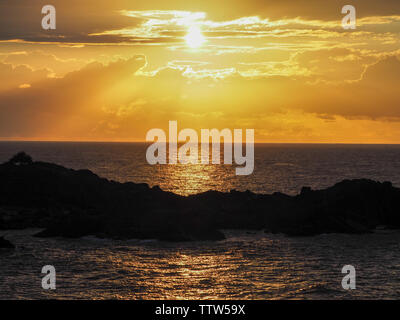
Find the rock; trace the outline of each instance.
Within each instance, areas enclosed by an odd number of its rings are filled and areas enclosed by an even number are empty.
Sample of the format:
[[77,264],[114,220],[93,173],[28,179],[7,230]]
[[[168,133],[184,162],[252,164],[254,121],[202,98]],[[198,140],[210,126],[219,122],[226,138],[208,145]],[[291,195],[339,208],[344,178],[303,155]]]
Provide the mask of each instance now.
[[305,186],[299,195],[291,196],[282,193],[264,194],[256,194],[249,191],[242,192],[234,190],[228,193],[210,191],[186,197],[167,192],[156,186],[151,188],[146,184],[120,183],[102,178],[88,170],[71,170],[55,164],[32,161],[28,154],[16,155],[12,160],[0,165],[0,229],[21,228],[45,228],[36,236],[43,237],[64,237],[75,238],[90,235],[106,238],[125,239],[156,239],[168,241],[182,241],[223,240],[225,236],[219,230],[223,229],[266,230],[266,232],[285,233],[291,236],[310,236],[323,233],[365,233],[370,232],[380,225],[386,225],[392,228],[400,228],[400,190],[387,182],[382,183],[365,179],[345,180],[325,190],[314,190]]
[[302,195],[306,195],[311,193],[312,191],[311,187],[302,187],[301,192],[300,194]]
[[27,165],[32,163],[33,161],[31,157],[24,152],[20,152],[14,156],[9,160],[9,163],[15,165]]
[[3,249],[14,249],[15,247],[11,242],[7,240],[3,237],[0,237],[0,248]]
[[58,222],[53,223],[51,226],[33,236],[38,237],[45,238],[52,237],[78,238],[85,236],[92,235],[99,235],[103,233],[103,225],[100,219],[87,217],[68,217],[68,218]]

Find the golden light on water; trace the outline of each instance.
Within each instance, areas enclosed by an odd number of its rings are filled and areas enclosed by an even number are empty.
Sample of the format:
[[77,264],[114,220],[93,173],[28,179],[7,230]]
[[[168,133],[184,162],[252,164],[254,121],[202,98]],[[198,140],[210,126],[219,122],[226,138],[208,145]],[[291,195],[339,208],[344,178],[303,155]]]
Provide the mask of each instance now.
[[[200,151],[197,157],[197,164],[181,164],[181,163],[165,165],[159,165],[157,168],[157,172],[154,173],[159,185],[161,189],[185,196],[198,193],[205,192],[209,190],[223,190],[228,191],[237,188],[239,184],[238,176],[235,175],[235,166],[223,164],[224,150],[222,147],[220,157],[220,164],[212,164],[212,154],[216,152],[217,145],[211,145],[212,150],[210,150],[209,159],[208,158],[209,164],[201,164],[203,157]],[[191,155],[189,159],[194,160],[195,155]],[[197,150],[201,150],[201,146],[199,146]],[[166,157],[169,158],[169,152]]]
[[189,47],[192,48],[197,48],[204,44],[206,40],[202,33],[200,28],[197,26],[191,26],[188,31],[187,35],[185,37],[186,42]]
[[[283,256],[283,250],[293,250],[288,242],[282,244],[281,240],[271,239],[261,232],[256,237],[245,234],[235,234],[235,237],[210,247],[206,243],[182,244],[161,244],[157,242],[148,242],[138,246],[130,246],[128,250],[122,246],[120,251],[107,251],[107,255],[102,254],[100,258],[94,255],[97,264],[104,265],[114,271],[108,274],[109,279],[118,289],[116,296],[108,290],[105,294],[120,299],[163,299],[167,300],[196,299],[218,299],[283,298],[288,297],[288,288],[300,293],[314,288],[309,282],[304,281],[301,273],[304,265],[302,252],[293,251],[290,255]],[[265,250],[270,250],[271,256],[259,255],[255,242]],[[288,284],[289,275],[293,283]],[[246,246],[246,254],[241,250]]]
[[185,195],[195,194],[207,191],[211,189],[216,190],[221,189],[220,185],[223,181],[221,174],[229,175],[229,168],[225,168],[225,170],[219,170],[217,165],[190,164],[186,165],[179,164],[175,165],[165,166],[159,169],[163,171],[159,173],[168,177],[163,184],[161,182],[161,188],[170,190],[178,194]]

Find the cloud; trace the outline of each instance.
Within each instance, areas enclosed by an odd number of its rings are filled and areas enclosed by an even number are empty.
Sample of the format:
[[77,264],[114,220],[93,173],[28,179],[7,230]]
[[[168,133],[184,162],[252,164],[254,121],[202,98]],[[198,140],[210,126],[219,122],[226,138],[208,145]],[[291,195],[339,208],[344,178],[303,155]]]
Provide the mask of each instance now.
[[[100,114],[99,111],[109,98],[119,91],[120,82],[128,81],[138,69],[144,66],[146,59],[142,56],[136,56],[128,60],[122,60],[105,66],[98,63],[93,63],[78,71],[69,73],[64,78],[49,79],[37,82],[29,88],[6,91],[0,94],[0,137],[56,136],[55,137],[76,136],[89,132]],[[113,98],[117,103],[118,99]]]
[[334,85],[330,84],[326,85],[322,84],[315,85],[316,89],[316,93],[314,97],[306,97],[298,102],[302,109],[308,112],[313,112],[323,114],[340,115],[350,119],[383,119],[400,121],[400,96],[398,92],[400,85],[400,60],[395,56],[391,56],[383,59],[365,68],[360,80],[347,83]]
[[[400,84],[400,62],[396,56],[383,57],[361,70],[357,80],[338,83],[327,81],[314,82],[312,77],[302,75],[297,77],[277,75],[257,77],[245,77],[236,72],[224,77],[194,77],[187,74],[197,65],[203,68],[202,64],[191,61],[174,64],[147,75],[141,72],[147,63],[146,58],[141,55],[108,64],[92,63],[77,71],[69,73],[62,78],[50,79],[32,83],[31,87],[14,89],[0,93],[0,138],[21,138],[83,140],[143,140],[147,131],[152,128],[166,128],[169,120],[178,120],[181,126],[197,129],[214,127],[221,128],[255,128],[260,131],[264,141],[276,138],[280,141],[286,141],[283,136],[289,135],[297,141],[307,140],[328,141],[333,138],[337,129],[336,136],[345,139],[345,134],[352,135],[350,121],[359,127],[364,120],[367,129],[372,131],[374,122],[382,130],[382,122],[396,123],[400,120],[398,88]],[[360,59],[364,59],[361,53],[347,50],[334,50],[316,54],[322,59],[335,60],[331,58],[346,57],[352,54]],[[353,61],[353,57],[342,59]],[[394,130],[393,124],[389,129]]]
[[302,37],[306,39],[335,39],[349,37],[365,38],[373,34],[378,39],[387,41],[393,39],[397,39],[397,33],[399,29],[400,16],[376,16],[357,19],[358,32],[349,33],[341,27],[341,16],[334,20],[315,20],[303,19],[299,17],[274,20],[257,16],[246,16],[232,20],[220,21],[208,20],[206,12],[170,11],[151,10],[147,11],[129,11],[123,10],[123,15],[140,19],[143,22],[132,28],[113,29],[91,34],[95,36],[119,36],[127,41],[150,40],[159,41],[160,43],[175,42],[182,43],[188,27],[195,24],[201,28],[205,36],[209,39],[228,39],[287,38]]
[[369,53],[361,50],[337,47],[337,48],[322,49],[316,50],[311,50],[295,53],[292,58],[293,62],[309,71],[309,73],[313,75],[314,81],[328,81],[340,83],[343,83],[350,80],[359,80],[367,65],[369,65],[377,61],[377,58]]
[[24,85],[34,83],[46,79],[50,71],[45,69],[37,70],[33,70],[27,66],[23,65],[13,66],[12,64],[0,62],[0,92],[8,90],[17,88]]
[[10,64],[14,66],[28,65],[30,69],[37,70],[43,69],[45,65],[46,69],[50,70],[54,75],[58,76],[62,76],[69,72],[73,70],[79,69],[87,64],[86,60],[74,58],[64,59],[60,58],[53,54],[47,53],[41,50],[34,50],[32,51],[12,52],[8,54],[7,53],[3,59],[3,62]]
[[134,26],[138,21],[120,15],[117,8],[118,4],[115,3],[111,4],[107,1],[85,1],[71,0],[67,2],[60,0],[52,0],[51,4],[56,8],[57,26],[56,30],[43,30],[41,26],[41,21],[44,15],[41,14],[42,7],[48,3],[41,1],[21,0],[17,1],[9,0],[2,0],[0,4],[0,40],[8,40],[19,39],[30,42],[77,43],[97,43],[108,42],[113,43],[121,41],[112,37],[89,37],[88,34],[93,33],[110,28],[121,28],[127,26]]
[[[322,6],[318,0],[310,0],[269,2],[261,4],[255,0],[248,0],[245,4],[238,0],[231,1],[228,5],[210,3],[206,1],[188,5],[178,0],[166,2],[154,0],[150,3],[130,3],[123,0],[108,1],[102,0],[93,0],[85,1],[71,0],[67,3],[62,0],[55,0],[51,3],[56,7],[58,24],[56,30],[46,31],[41,28],[41,8],[44,3],[28,0],[3,0],[0,6],[0,40],[9,41],[18,39],[30,42],[44,43],[99,44],[137,44],[144,45],[165,44],[182,44],[188,26],[195,24],[201,26],[208,39],[248,39],[273,37],[282,38],[301,36],[309,38],[335,38],[350,34],[341,28],[342,10],[343,2],[338,0],[330,1]],[[400,6],[398,0],[386,0],[384,4],[371,0],[354,0],[353,4],[357,9],[359,31],[372,33],[379,38],[392,36],[392,40],[398,39],[395,35],[399,30],[400,16],[393,13],[400,12]],[[158,6],[162,9],[154,10]]]

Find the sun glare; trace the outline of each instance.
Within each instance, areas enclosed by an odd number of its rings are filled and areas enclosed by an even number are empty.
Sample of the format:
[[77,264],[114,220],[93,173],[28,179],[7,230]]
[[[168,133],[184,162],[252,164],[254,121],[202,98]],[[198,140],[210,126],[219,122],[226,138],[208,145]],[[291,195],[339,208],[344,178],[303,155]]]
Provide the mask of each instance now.
[[185,37],[186,42],[189,47],[193,48],[197,48],[199,47],[206,41],[204,36],[203,36],[199,27],[195,26],[191,26],[188,31],[187,35]]

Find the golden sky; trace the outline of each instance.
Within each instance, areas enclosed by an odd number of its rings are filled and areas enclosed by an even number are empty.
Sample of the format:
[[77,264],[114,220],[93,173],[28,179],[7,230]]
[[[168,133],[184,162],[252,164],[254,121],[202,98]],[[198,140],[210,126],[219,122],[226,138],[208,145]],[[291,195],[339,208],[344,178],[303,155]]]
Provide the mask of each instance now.
[[[51,140],[144,141],[148,129],[157,128],[168,129],[168,120],[177,120],[179,128],[255,129],[255,141],[263,142],[400,143],[400,0],[323,1],[318,0],[208,1],[159,0],[139,1],[117,0],[68,0],[0,0],[0,138],[4,140]],[[43,30],[41,8],[50,3],[57,9],[57,30]],[[343,30],[341,7],[352,4],[357,10],[357,30]]]

